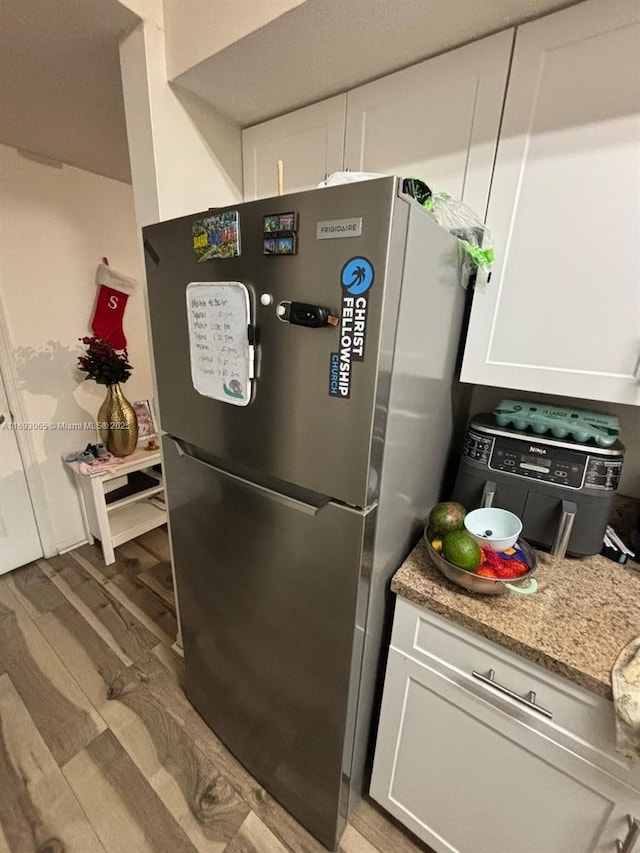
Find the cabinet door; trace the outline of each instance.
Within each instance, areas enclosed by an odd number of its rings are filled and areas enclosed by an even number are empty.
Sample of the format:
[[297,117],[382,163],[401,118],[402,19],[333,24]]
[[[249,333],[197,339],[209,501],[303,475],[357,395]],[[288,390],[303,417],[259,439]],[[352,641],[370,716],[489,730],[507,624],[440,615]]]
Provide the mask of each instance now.
[[348,92],[345,165],[353,171],[379,172],[421,178],[435,191],[443,191],[464,200],[483,218],[485,213],[513,38],[512,29],[439,56]]
[[640,198],[638,178],[640,165],[640,7],[636,0],[592,0],[518,28],[487,219],[495,241],[496,265],[490,285],[476,292],[462,370],[463,381],[607,401],[640,404],[639,367],[640,345]]
[[501,850],[522,853],[604,853],[615,849],[614,838],[625,838],[626,812],[638,795],[600,770],[535,731],[535,722],[515,708],[512,715],[492,704],[491,697],[481,697],[391,648],[389,656],[370,795],[438,853],[496,853]]
[[282,159],[284,168],[284,192],[289,193],[315,188],[329,174],[343,169],[343,159],[346,95],[343,94],[246,129],[242,133],[244,189],[244,199],[248,201],[277,195],[277,162]]

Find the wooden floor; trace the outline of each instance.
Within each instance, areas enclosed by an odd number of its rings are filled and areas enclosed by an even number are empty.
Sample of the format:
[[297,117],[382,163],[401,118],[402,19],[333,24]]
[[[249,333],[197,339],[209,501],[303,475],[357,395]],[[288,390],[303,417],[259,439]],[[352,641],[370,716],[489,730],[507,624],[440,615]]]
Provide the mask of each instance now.
[[[213,734],[186,699],[182,686],[182,662],[170,649],[176,633],[166,532],[161,528],[116,549],[117,562],[106,568],[98,548],[86,545],[66,555],[36,562],[0,578],[0,850],[15,853],[91,853],[96,850],[128,853],[194,851],[221,853],[320,853],[325,850],[259,786]],[[341,853],[414,853],[428,849],[411,839],[370,801],[364,801],[342,838]]]

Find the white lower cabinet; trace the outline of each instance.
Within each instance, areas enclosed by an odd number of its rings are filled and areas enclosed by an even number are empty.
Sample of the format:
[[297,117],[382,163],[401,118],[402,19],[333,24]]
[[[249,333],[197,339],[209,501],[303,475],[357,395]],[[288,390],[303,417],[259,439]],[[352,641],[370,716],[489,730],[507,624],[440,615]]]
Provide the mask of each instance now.
[[[433,669],[392,645],[389,655],[370,795],[438,853],[606,853],[640,853],[640,840],[631,845],[634,830],[628,818],[640,820],[640,792],[554,740],[545,715],[507,697],[494,688],[434,658]],[[414,619],[416,608],[399,598],[395,620]],[[455,633],[478,639],[472,634],[456,627]],[[616,847],[617,840],[628,846]]]

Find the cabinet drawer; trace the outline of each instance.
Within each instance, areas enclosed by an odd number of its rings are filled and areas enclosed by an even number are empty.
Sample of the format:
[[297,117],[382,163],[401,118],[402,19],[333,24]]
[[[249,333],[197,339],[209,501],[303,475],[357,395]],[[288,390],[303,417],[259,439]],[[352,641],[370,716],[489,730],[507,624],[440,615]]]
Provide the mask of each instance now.
[[[398,598],[391,645],[400,652],[444,674],[494,705],[508,708],[511,714],[517,709],[518,716],[534,728],[566,746],[621,779],[640,789],[640,769],[615,751],[615,720],[612,702],[581,688],[437,615]],[[493,669],[496,687],[476,676],[488,676]],[[499,688],[503,687],[518,697],[529,698],[528,703],[510,696]]]
[[370,791],[373,798],[439,853],[614,853],[617,840],[628,835],[627,814],[635,814],[638,795],[611,775],[539,733],[515,715],[502,712],[451,679],[392,649],[389,655]]

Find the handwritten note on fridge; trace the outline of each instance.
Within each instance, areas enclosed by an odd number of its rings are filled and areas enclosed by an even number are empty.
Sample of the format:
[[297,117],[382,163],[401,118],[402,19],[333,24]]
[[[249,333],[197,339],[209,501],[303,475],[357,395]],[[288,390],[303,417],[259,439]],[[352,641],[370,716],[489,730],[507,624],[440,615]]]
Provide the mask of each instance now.
[[201,394],[233,405],[247,406],[251,399],[253,372],[253,348],[249,342],[248,331],[250,324],[250,300],[247,288],[241,282],[193,282],[188,284],[186,292],[190,347],[191,371],[194,388]]

